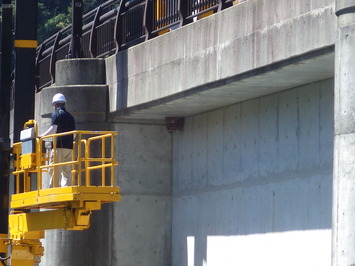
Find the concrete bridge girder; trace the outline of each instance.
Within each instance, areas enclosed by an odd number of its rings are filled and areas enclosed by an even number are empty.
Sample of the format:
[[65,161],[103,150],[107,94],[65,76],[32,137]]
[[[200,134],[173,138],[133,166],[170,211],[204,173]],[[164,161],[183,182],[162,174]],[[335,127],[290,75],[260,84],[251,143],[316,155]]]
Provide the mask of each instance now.
[[110,120],[123,119],[147,119],[162,120],[166,117],[187,117],[247,100],[274,93],[317,81],[327,79],[333,77],[334,73],[334,47],[330,46],[319,52],[304,55],[245,73],[221,80],[202,85],[192,89],[135,106],[113,112],[110,116]]
[[[334,72],[334,46],[336,21],[334,14],[334,1],[313,2],[309,5],[307,1],[276,1],[248,1],[181,28],[132,48],[106,60],[106,66],[109,71],[107,77],[110,93],[110,107],[111,119],[161,119],[167,116],[187,116],[210,110],[231,104],[315,81],[332,77]],[[223,100],[218,100],[216,96]]]

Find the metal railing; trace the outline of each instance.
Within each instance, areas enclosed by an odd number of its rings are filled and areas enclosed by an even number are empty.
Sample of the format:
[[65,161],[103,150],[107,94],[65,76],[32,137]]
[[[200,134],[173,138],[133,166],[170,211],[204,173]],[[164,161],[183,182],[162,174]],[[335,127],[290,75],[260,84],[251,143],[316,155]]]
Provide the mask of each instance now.
[[[90,12],[83,16],[83,23],[81,43],[82,53],[82,58],[103,58],[165,33],[182,26],[231,6],[239,1],[233,0],[109,0]],[[55,83],[55,63],[59,60],[70,57],[71,26],[68,26],[43,42],[36,50],[36,88],[37,92],[46,87]]]
[[[87,186],[114,187],[115,170],[117,163],[114,157],[115,152],[114,147],[116,132],[112,131],[91,131],[77,130],[64,133],[54,134],[39,138],[35,138],[27,142],[18,142],[13,145],[13,153],[15,157],[14,166],[15,168],[13,173],[15,177],[15,194],[43,189],[43,173],[52,172],[52,187],[58,187],[59,179],[61,175],[60,170],[63,166],[69,166],[71,174],[70,186]],[[58,138],[71,135],[75,137],[76,141],[74,141],[71,161],[62,162],[56,158],[57,152],[53,153],[53,162],[49,161],[49,151],[45,152],[44,147],[44,142],[52,139],[54,152],[57,149],[56,144]],[[30,152],[25,154],[25,150],[30,150]],[[31,173],[35,173],[35,175],[31,177]]]

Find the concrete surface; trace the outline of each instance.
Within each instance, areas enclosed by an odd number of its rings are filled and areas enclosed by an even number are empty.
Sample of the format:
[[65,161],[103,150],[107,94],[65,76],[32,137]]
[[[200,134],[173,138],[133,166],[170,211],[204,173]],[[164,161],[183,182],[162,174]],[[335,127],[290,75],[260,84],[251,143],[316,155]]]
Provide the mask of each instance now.
[[56,68],[60,68],[59,72],[62,74],[58,76],[56,76],[55,85],[57,86],[71,85],[69,86],[77,85],[89,85],[106,84],[105,73],[105,60],[103,59],[79,58],[81,59],[61,60],[56,63]]
[[162,119],[166,116],[189,116],[217,108],[308,83],[332,77],[334,72],[334,46],[336,23],[333,0],[302,0],[298,1],[286,0],[249,0],[206,18],[134,47],[106,59],[107,77],[110,93],[110,108],[112,119]]
[[333,144],[333,79],[314,83],[187,118],[183,132],[174,132],[173,147],[173,187],[172,266],[180,266],[207,265],[211,266],[246,265],[296,265],[331,265],[332,174]]
[[[53,266],[64,265],[68,266],[109,265],[117,265],[128,266],[143,265],[147,262],[153,265],[168,265],[170,261],[171,223],[171,136],[164,126],[146,124],[142,125],[120,124],[110,124],[106,122],[108,92],[107,85],[102,84],[103,76],[97,75],[93,85],[81,81],[84,77],[74,77],[70,71],[72,62],[74,69],[87,69],[88,73],[93,73],[96,66],[102,67],[102,62],[95,63],[87,60],[66,60],[58,63],[56,69],[57,83],[43,90],[36,95],[36,120],[40,123],[39,131],[44,132],[50,124],[50,115],[53,110],[51,103],[52,96],[56,93],[61,92],[67,97],[66,109],[75,116],[77,129],[100,130],[114,130],[119,132],[115,150],[115,156],[120,164],[117,170],[116,179],[117,185],[121,187],[122,200],[117,203],[104,205],[100,212],[93,212],[90,229],[83,231],[77,231],[55,230],[46,232],[46,238],[42,241],[46,252],[40,265]],[[44,182],[44,187],[48,186],[48,177]],[[74,85],[67,84],[69,79]]]
[[[90,229],[83,231],[71,231],[59,230],[48,232],[44,241],[45,255],[40,265],[51,266],[65,265],[70,266],[86,266],[109,265],[125,266],[148,265],[170,265],[171,249],[171,148],[171,137],[163,126],[147,125],[116,124],[110,129],[118,131],[119,135],[117,142],[115,155],[120,165],[116,169],[116,182],[121,188],[122,198],[120,202],[102,205],[104,210],[93,212]],[[95,129],[100,129],[98,125]]]
[[[68,109],[77,115],[80,128],[117,130],[119,134],[116,152],[119,161],[118,178],[122,193],[122,201],[105,207],[103,212],[94,214],[92,228],[85,232],[64,232],[48,233],[45,241],[46,253],[42,265],[195,266],[262,265],[331,265],[332,196],[334,52],[336,19],[333,0],[250,0],[105,59],[106,84],[57,84],[37,95],[37,117],[46,127],[50,110],[46,102],[57,90],[70,94]],[[162,121],[166,116],[185,116],[185,128],[170,135]]]
[[354,181],[355,169],[354,165],[355,157],[355,107],[354,100],[355,96],[354,92],[355,80],[354,60],[355,30],[355,1],[339,0],[336,1],[338,20],[336,47],[334,102],[334,118],[335,122],[334,127],[334,153],[333,196],[333,212],[332,265],[355,265],[355,253],[353,247],[355,244],[355,226],[354,222],[355,216],[355,179]]
[[113,255],[112,261],[103,265],[131,266],[142,265],[170,265],[171,257],[171,214],[172,210],[171,183],[172,162],[171,137],[164,126],[145,124],[113,124],[113,129],[117,130],[119,134],[117,146],[118,160],[120,164],[118,168],[118,179],[122,194],[122,201],[114,205],[112,225],[113,231],[113,240],[111,248]]

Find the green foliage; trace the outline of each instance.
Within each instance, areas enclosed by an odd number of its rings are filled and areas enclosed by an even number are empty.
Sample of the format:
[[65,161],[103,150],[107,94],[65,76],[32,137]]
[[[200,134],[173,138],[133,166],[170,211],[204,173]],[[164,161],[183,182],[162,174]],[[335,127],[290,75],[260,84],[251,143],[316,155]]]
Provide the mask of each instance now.
[[59,30],[70,24],[70,14],[68,11],[69,1],[43,0],[38,1],[38,39],[40,43],[47,38],[54,34]]
[[[38,39],[39,43],[50,37],[61,29],[62,29],[71,24],[71,9],[72,0],[38,0]],[[83,14],[84,14],[97,7],[101,4],[107,0],[83,0]],[[13,11],[15,17],[15,8],[16,10],[15,0],[12,0]],[[1,9],[0,9],[0,22],[2,18]]]
[[[62,29],[71,24],[71,0],[38,0],[38,39],[39,43],[50,37],[61,29]],[[84,14],[93,9],[104,2],[104,0],[83,0],[83,14]]]

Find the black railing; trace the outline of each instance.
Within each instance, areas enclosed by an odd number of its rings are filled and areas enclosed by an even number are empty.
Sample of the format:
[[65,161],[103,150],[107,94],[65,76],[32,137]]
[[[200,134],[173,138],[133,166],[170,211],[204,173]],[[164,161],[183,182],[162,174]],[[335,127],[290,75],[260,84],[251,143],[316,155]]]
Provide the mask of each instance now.
[[[83,25],[81,43],[81,54],[83,58],[103,58],[162,34],[206,16],[219,11],[232,5],[235,0],[126,0],[109,0],[90,12],[83,16]],[[37,80],[36,88],[37,92],[55,82],[55,64],[58,60],[70,57],[71,26],[68,26],[46,40],[37,48],[36,55],[36,68]]]

